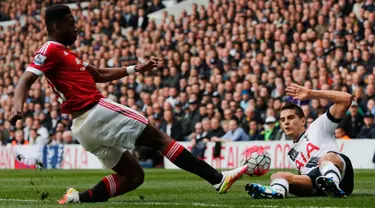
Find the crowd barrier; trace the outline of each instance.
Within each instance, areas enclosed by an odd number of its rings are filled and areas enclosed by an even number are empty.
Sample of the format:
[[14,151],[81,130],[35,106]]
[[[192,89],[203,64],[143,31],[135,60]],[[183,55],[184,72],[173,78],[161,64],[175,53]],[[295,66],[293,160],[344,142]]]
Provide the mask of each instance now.
[[[77,145],[60,145],[48,146],[29,145],[27,146],[0,146],[0,169],[13,169],[36,168],[36,161],[40,161],[44,168],[75,169],[103,169],[102,165],[94,155],[84,150],[83,146]],[[223,143],[221,151],[221,156],[217,158],[213,158],[214,143],[208,143],[204,159],[206,162],[215,168],[228,169],[238,167],[241,159],[241,154],[243,150],[254,145],[263,147],[270,153],[272,161],[271,168],[287,169],[294,168],[287,155],[292,146],[292,141],[269,141],[265,142],[259,141],[253,142],[231,142]],[[375,167],[373,160],[375,152],[375,139],[357,139],[353,140],[338,140],[340,150],[349,157],[352,161],[354,168],[361,169],[370,169]],[[165,169],[176,169],[177,167],[168,160],[164,159]],[[179,142],[186,148],[191,149],[190,142]],[[21,154],[21,158],[16,156]]]
[[[241,159],[241,153],[248,147],[255,146],[261,146],[271,154],[271,168],[286,169],[294,168],[294,166],[289,159],[287,155],[293,145],[292,141],[254,141],[252,142],[227,142],[222,144],[220,157],[216,158],[213,157],[214,143],[208,143],[204,159],[206,162],[215,168],[220,169],[229,169],[238,167]],[[374,168],[373,158],[375,153],[375,139],[354,139],[350,140],[337,140],[341,152],[348,156],[351,160],[354,168],[361,169],[370,169]],[[178,168],[168,160],[164,158],[165,169],[174,169]],[[191,142],[180,142],[186,148],[191,149]]]

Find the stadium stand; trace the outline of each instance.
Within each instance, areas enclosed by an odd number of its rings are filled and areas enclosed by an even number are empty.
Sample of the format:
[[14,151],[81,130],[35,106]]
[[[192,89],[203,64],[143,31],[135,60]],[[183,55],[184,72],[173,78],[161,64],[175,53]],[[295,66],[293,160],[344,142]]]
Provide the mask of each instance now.
[[[287,139],[280,129],[277,121],[282,104],[291,99],[285,95],[284,90],[292,81],[312,89],[333,89],[352,93],[355,101],[340,125],[340,136],[375,138],[374,118],[375,110],[375,34],[375,5],[373,1],[331,0],[324,1],[314,0],[304,3],[300,1],[262,1],[226,0],[210,1],[207,6],[192,5],[190,14],[183,12],[178,16],[171,16],[164,12],[160,25],[148,18],[146,14],[165,8],[160,1],[134,1],[126,0],[110,3],[99,1],[91,1],[86,9],[78,7],[73,12],[80,30],[79,36],[72,48],[83,60],[101,67],[122,66],[145,62],[151,56],[165,57],[164,65],[151,73],[131,75],[120,80],[97,85],[100,90],[106,97],[142,112],[151,122],[179,140],[194,142],[194,146],[203,147],[210,138],[223,136],[226,132],[240,130],[244,131],[248,140],[280,140]],[[46,31],[39,14],[46,3],[16,4],[12,1],[1,2],[0,20],[17,20],[16,24],[5,29],[0,27],[0,91],[1,95],[0,138],[3,145],[11,143],[21,136],[18,130],[23,131],[24,141],[31,143],[38,141],[33,136],[55,144],[77,142],[70,134],[71,116],[60,114],[57,98],[43,78],[33,85],[24,108],[26,117],[13,127],[4,119],[11,106],[14,88],[21,74],[33,58],[33,54],[46,40]],[[309,123],[331,105],[325,100],[309,100],[301,103]],[[21,15],[27,15],[23,26],[18,20]],[[131,27],[126,34],[122,34],[122,28]],[[172,119],[169,112],[173,113]]]

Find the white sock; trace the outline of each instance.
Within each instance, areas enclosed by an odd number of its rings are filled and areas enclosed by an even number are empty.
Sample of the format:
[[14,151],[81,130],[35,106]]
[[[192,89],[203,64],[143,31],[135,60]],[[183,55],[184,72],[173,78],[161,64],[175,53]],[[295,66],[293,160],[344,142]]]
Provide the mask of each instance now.
[[332,162],[328,161],[323,161],[319,167],[320,173],[321,171],[322,176],[330,177],[336,184],[339,184],[341,180],[341,174],[339,170]]
[[285,197],[289,192],[289,184],[287,180],[282,178],[278,178],[273,180],[272,179],[270,186],[276,190],[277,192],[281,194]]

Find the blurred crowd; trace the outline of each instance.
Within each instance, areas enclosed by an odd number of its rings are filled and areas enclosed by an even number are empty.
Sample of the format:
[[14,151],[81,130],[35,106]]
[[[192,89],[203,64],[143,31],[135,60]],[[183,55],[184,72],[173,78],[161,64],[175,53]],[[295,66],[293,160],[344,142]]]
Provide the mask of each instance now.
[[[374,0],[331,0],[289,1],[279,0],[269,1],[221,0],[210,1],[207,7],[192,5],[192,15],[184,11],[178,16],[170,16],[164,11],[162,24],[158,25],[145,15],[165,7],[159,0],[151,2],[137,1],[92,1],[87,9],[72,10],[80,32],[76,43],[71,47],[83,60],[100,67],[116,67],[144,63],[153,55],[165,58],[164,64],[152,72],[133,75],[108,83],[101,83],[97,85],[104,96],[141,112],[155,125],[179,141],[191,141],[196,155],[201,155],[207,141],[214,141],[218,146],[224,141],[275,140],[288,139],[279,127],[278,118],[281,106],[292,99],[285,95],[284,89],[293,82],[311,89],[330,89],[352,93],[354,101],[335,133],[339,139],[375,138],[374,118],[375,110],[375,11]],[[0,27],[0,77],[1,109],[0,116],[3,144],[21,141],[31,143],[76,143],[70,131],[71,116],[61,114],[57,99],[43,78],[34,83],[24,107],[25,119],[12,128],[4,118],[11,106],[11,98],[20,75],[33,58],[33,54],[46,40],[46,32],[39,12],[33,12],[40,6],[34,2],[26,6],[6,7],[0,10],[13,19],[17,19],[20,13],[27,14],[25,26],[18,23],[5,30]],[[313,99],[305,101],[294,101],[303,107],[308,125],[327,110],[331,103],[326,100]],[[121,28],[133,27],[124,35]]]

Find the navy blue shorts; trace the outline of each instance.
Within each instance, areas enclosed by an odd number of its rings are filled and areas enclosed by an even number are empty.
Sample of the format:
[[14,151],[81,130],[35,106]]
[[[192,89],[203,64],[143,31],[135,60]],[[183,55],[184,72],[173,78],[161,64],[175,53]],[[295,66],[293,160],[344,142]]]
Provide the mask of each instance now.
[[[341,156],[345,163],[345,172],[344,172],[342,180],[339,185],[342,190],[347,194],[345,195],[349,195],[353,192],[354,186],[354,170],[351,162],[349,158],[345,155],[341,153],[335,153]],[[326,196],[326,195],[323,191],[318,188],[315,182],[317,177],[321,176],[321,174],[319,168],[320,167],[316,167],[315,169],[311,171],[308,175],[310,178],[313,185],[313,195],[316,196]]]

